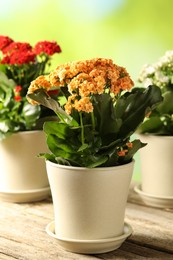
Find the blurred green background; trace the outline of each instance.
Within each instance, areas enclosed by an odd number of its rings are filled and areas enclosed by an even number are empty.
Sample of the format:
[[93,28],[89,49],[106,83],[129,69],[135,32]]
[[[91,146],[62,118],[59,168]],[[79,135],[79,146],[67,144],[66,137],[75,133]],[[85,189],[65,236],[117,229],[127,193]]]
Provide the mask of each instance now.
[[[173,7],[173,0],[81,0],[0,0],[0,35],[6,35],[12,38],[16,41],[25,41],[31,43],[32,45],[41,40],[56,40],[62,49],[62,53],[54,56],[51,69],[54,69],[58,64],[73,60],[86,59],[97,57],[109,58],[113,59],[115,63],[126,68],[134,81],[136,81],[142,66],[146,63],[150,63],[154,62],[168,50],[173,49],[173,36],[172,32],[173,24],[173,17],[172,13]],[[136,161],[133,178],[140,181],[140,159],[138,153],[135,157]]]

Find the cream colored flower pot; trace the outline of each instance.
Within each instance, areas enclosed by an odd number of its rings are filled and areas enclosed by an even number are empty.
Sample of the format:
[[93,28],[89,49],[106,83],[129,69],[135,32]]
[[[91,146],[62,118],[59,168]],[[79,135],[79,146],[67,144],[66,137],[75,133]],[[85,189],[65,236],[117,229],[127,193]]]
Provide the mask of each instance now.
[[49,184],[47,176],[45,164],[44,160],[36,157],[40,151],[46,152],[48,150],[45,141],[45,136],[43,131],[27,131],[25,132],[20,132],[12,135],[8,137],[4,140],[0,142],[0,167],[1,165],[0,174],[0,196],[7,200],[19,202],[31,201],[39,199],[43,197],[48,196],[49,192]]
[[141,187],[143,192],[156,196],[163,197],[173,197],[173,137],[171,136],[142,135],[138,135],[140,140],[148,145],[139,150],[140,155],[141,171],[142,178]]
[[92,169],[77,167],[64,166],[53,163],[49,161],[46,161],[47,171],[51,189],[53,201],[55,221],[55,234],[57,234],[59,238],[66,239],[88,240],[112,238],[123,234],[124,224],[124,217],[128,193],[134,165],[134,161],[128,164],[120,166],[103,168],[96,168]]

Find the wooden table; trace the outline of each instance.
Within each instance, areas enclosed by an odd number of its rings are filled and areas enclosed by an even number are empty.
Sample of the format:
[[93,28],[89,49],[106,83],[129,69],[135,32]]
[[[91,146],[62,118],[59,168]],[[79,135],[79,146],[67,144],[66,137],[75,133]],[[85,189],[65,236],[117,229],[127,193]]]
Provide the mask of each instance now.
[[52,221],[54,217],[53,212],[53,207],[51,198],[41,202],[26,204],[21,204],[4,202],[0,201],[0,260],[12,259],[31,260],[53,260],[57,259],[61,260],[66,259],[81,260],[90,259],[92,260],[97,259],[121,259],[134,259],[138,260],[143,259],[153,259],[162,260],[173,259],[173,209],[168,209],[166,210],[144,206],[135,192],[131,187],[128,200],[125,221],[129,223],[133,229],[133,233],[123,244],[119,249],[108,253],[93,255],[81,255],[65,251],[60,247],[55,239],[51,237],[45,232],[45,228],[48,223]]

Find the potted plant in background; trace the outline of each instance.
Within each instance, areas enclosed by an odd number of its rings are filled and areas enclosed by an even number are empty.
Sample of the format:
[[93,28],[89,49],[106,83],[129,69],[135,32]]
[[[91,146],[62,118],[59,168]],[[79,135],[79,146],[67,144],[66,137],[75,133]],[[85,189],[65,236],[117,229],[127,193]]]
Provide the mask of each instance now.
[[[39,156],[45,159],[53,200],[55,220],[47,226],[47,232],[58,239],[59,243],[68,250],[80,253],[96,253],[110,251],[119,247],[122,243],[131,233],[131,227],[124,220],[125,208],[134,164],[133,155],[145,145],[139,140],[130,140],[131,136],[148,113],[162,99],[159,87],[151,86],[145,90],[139,89],[130,90],[134,84],[125,68],[114,64],[112,60],[96,58],[91,60],[70,62],[59,66],[47,76],[38,78],[31,82],[27,96],[32,105],[41,104],[53,110],[57,115],[57,121],[44,123],[44,129],[47,139],[47,143],[51,153],[43,153]],[[59,103],[49,96],[48,91],[58,89],[59,93]]]
[[[41,199],[49,195],[50,190],[44,163],[39,160],[36,156],[41,146],[44,151],[47,151],[47,147],[44,139],[44,135],[42,130],[43,122],[49,118],[54,116],[54,113],[42,106],[33,107],[26,99],[26,94],[31,80],[40,75],[45,74],[50,64],[52,55],[61,52],[60,46],[56,42],[42,41],[38,42],[33,48],[28,42],[17,42],[6,36],[0,36],[0,49],[1,53],[0,62],[0,163],[1,167],[0,174],[0,198],[6,200],[21,202],[31,201]],[[56,93],[52,91],[51,95],[56,97]]]
[[150,65],[145,65],[142,70],[139,76],[139,82],[145,87],[152,84],[156,85],[160,88],[163,97],[163,101],[155,107],[155,108],[139,127],[137,132],[141,141],[148,144],[145,148],[140,151],[141,171],[142,176],[141,185],[135,188],[138,193],[139,193],[146,204],[159,207],[173,207],[173,159],[172,155],[173,151],[173,50],[166,52],[157,62]]

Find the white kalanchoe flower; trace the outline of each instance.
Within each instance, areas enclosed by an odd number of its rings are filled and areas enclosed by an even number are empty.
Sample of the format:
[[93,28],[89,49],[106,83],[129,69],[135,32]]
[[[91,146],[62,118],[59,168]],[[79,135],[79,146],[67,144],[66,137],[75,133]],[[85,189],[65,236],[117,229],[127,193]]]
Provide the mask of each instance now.
[[158,61],[158,62],[152,64],[148,64],[144,65],[139,75],[138,80],[141,83],[143,83],[143,86],[146,87],[153,84],[158,86],[161,88],[167,87],[169,84],[173,84],[173,50],[168,50],[170,51],[166,51],[165,55],[161,57]]
[[155,72],[155,67],[151,65],[147,64],[145,64],[142,69],[140,73],[139,78],[138,77],[139,82],[142,82],[146,80],[146,78],[148,82],[148,78],[152,78],[151,77]]

